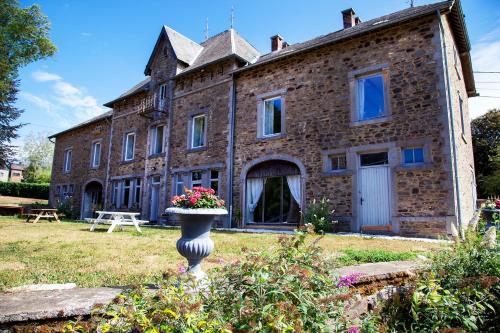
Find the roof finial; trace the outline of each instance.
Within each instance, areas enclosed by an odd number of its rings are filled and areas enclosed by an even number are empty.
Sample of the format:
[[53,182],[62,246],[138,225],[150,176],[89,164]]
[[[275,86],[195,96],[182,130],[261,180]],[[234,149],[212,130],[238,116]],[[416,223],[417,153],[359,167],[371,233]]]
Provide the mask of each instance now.
[[234,25],[234,17],[235,19],[234,10],[234,6],[232,6],[231,9],[230,24],[230,28],[233,29]]
[[209,39],[208,38],[209,27],[208,22],[208,18],[207,16],[205,24],[204,33],[205,40]]

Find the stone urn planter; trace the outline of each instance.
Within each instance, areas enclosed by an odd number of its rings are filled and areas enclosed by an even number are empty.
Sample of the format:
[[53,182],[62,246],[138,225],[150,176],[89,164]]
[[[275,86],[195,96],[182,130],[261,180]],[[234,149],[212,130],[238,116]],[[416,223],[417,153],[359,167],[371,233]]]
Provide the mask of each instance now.
[[223,208],[185,208],[171,207],[166,209],[167,214],[175,215],[179,217],[181,228],[181,238],[177,241],[176,246],[179,253],[188,260],[188,268],[187,273],[192,275],[198,281],[206,278],[206,274],[201,268],[201,263],[203,259],[211,254],[214,248],[214,243],[210,236],[210,230],[215,217],[228,214],[227,210]]

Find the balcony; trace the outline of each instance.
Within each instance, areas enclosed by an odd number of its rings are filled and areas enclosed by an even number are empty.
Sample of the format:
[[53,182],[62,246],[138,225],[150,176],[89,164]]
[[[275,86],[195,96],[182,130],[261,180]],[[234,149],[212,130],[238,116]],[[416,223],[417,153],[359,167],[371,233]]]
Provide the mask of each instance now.
[[150,94],[142,99],[137,106],[136,109],[137,114],[144,117],[153,119],[159,115],[160,112],[166,114],[167,110],[167,101],[164,97],[162,100],[158,94],[154,94]]

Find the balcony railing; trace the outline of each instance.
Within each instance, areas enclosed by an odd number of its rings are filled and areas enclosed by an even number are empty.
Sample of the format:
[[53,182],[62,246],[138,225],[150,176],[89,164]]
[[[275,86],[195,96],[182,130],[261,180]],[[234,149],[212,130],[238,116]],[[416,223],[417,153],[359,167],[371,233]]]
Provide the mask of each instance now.
[[156,94],[151,94],[143,98],[139,103],[137,107],[137,114],[147,117],[151,117],[150,114],[156,112],[166,113],[166,109],[167,104],[165,99],[160,99],[158,94],[154,93]]

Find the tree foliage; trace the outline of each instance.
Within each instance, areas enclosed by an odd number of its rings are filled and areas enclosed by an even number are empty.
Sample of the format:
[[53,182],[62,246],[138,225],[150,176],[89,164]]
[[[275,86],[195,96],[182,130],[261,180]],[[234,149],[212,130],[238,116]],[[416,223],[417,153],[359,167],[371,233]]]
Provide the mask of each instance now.
[[26,138],[21,153],[23,162],[27,167],[24,174],[25,181],[32,183],[50,183],[51,169],[54,150],[54,144],[50,142],[45,133],[30,133]]
[[20,117],[21,111],[14,107],[18,90],[18,72],[20,67],[55,54],[56,48],[48,37],[50,26],[48,19],[43,14],[38,5],[33,5],[26,8],[20,8],[17,0],[0,0],[0,116],[0,164],[4,164],[12,154],[11,140],[17,137],[17,131],[22,125],[13,123]]
[[472,128],[472,140],[474,152],[474,158],[479,196],[484,197],[498,195],[500,194],[500,109],[492,109],[484,115],[473,120],[471,124]]

